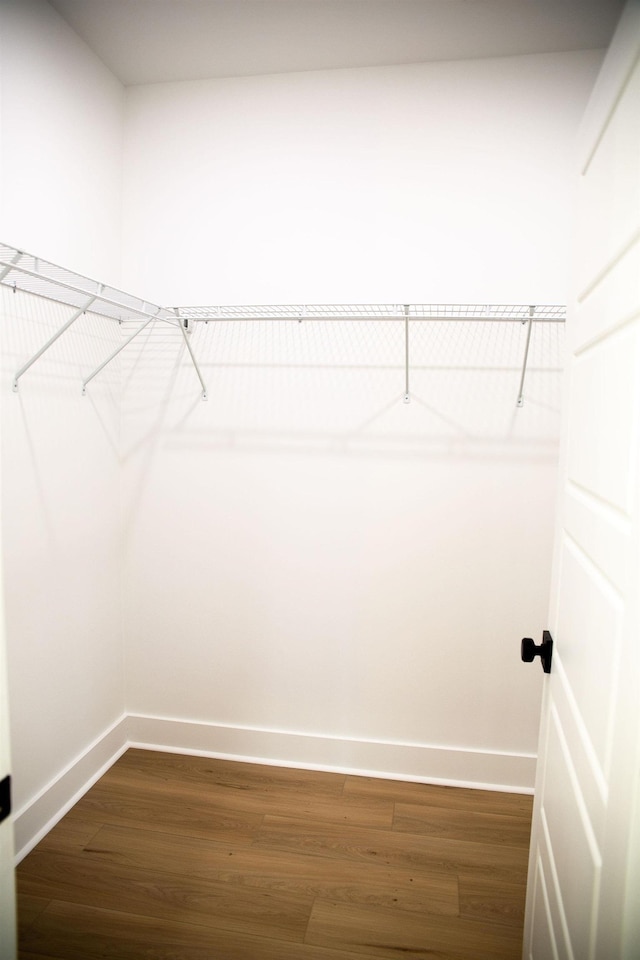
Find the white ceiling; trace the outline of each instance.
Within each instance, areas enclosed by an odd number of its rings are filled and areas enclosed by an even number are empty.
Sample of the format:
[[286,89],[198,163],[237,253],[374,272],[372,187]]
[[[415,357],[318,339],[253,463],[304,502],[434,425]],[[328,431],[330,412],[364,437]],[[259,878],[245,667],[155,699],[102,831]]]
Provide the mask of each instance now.
[[623,0],[48,0],[125,85],[158,82],[457,59],[479,58],[607,47],[622,8]]

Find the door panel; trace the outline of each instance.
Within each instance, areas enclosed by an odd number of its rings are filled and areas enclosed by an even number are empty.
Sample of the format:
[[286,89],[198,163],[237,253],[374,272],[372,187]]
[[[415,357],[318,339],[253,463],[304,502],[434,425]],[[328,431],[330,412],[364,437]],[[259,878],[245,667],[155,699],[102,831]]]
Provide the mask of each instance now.
[[575,774],[581,787],[583,801],[596,837],[601,837],[603,833],[606,813],[607,785],[605,776],[583,724],[576,701],[568,684],[561,664],[557,660],[554,664],[554,678],[553,707],[559,726],[565,733],[566,740],[572,744],[571,759]]
[[[603,117],[603,126],[597,147],[586,167],[580,181],[579,204],[579,242],[578,281],[579,299],[583,299],[606,268],[618,259],[638,233],[637,211],[640,207],[640,142],[637,135],[637,105],[640,100],[640,76],[637,66],[629,78],[620,77],[622,97],[614,107],[609,119]],[[599,224],[599,229],[593,230],[593,224]]]
[[[547,749],[547,789],[544,815],[555,872],[563,906],[563,915],[569,932],[574,957],[589,957],[593,933],[590,923],[583,923],[585,907],[597,902],[601,868],[599,849],[574,766],[571,760],[569,745],[566,741],[556,711],[552,710]],[[565,817],[571,817],[572,828],[566,831],[563,824]]]
[[[627,514],[630,507],[632,446],[637,388],[633,374],[638,352],[638,330],[626,327],[599,341],[574,359],[572,386],[572,400],[575,430],[570,420],[568,467],[568,478],[577,485]],[[582,425],[589,422],[589,441],[585,442]],[[617,371],[616,376],[611,376],[611,370]]]
[[551,923],[552,910],[547,890],[546,873],[540,857],[538,857],[537,870],[537,882],[535,894],[534,913],[535,919],[533,933],[533,937],[542,955],[553,960],[566,959],[566,952],[558,953],[556,946]]
[[567,538],[563,546],[564,552],[562,571],[563,581],[563,603],[558,616],[556,635],[563,638],[562,665],[567,683],[578,707],[578,722],[592,747],[600,767],[601,775],[607,769],[610,745],[610,725],[620,644],[620,634],[624,611],[621,597],[604,577],[586,554]]
[[624,583],[630,526],[628,518],[616,511],[586,491],[569,484],[565,493],[565,515],[564,528],[568,535],[583,552],[589,557],[605,578],[620,590],[624,590]]
[[[571,955],[567,947],[568,939],[561,903],[559,883],[555,867],[550,855],[551,845],[546,818],[542,817],[540,823],[541,842],[537,852],[537,865],[540,872],[536,876],[534,892],[544,891],[544,896],[535,899],[538,909],[546,909],[544,919],[534,914],[534,928],[539,929],[549,928],[548,938],[552,943],[555,955],[561,960],[571,960]],[[536,957],[543,957],[547,960],[546,947],[548,937],[544,937],[541,943],[535,942]]]
[[626,960],[640,956],[637,940],[640,870],[635,842],[640,836],[640,179],[640,0],[631,0],[607,56],[586,120],[585,151],[581,165],[578,267],[575,299],[568,312],[567,405],[561,455],[561,475],[550,623],[555,643],[552,670],[545,682],[526,912],[524,955],[529,960]]
[[579,329],[571,331],[573,341],[571,345],[573,350],[578,351],[587,347],[593,342],[634,317],[634,307],[640,295],[640,238],[636,238],[618,259],[602,280],[581,304],[581,321]]

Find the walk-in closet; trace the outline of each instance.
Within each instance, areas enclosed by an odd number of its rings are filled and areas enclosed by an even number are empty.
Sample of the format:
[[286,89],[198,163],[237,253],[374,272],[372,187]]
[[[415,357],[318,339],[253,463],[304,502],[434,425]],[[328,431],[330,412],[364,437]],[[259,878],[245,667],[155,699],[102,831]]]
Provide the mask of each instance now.
[[[608,477],[604,463],[632,465],[620,452],[636,421],[625,386],[636,341],[609,346],[620,402],[598,372],[581,389],[581,415],[595,421],[615,406],[616,429],[600,429],[598,468],[578,444],[560,447],[569,419],[567,356],[585,368],[602,337],[590,312],[586,347],[569,331],[573,314],[603,285],[604,265],[635,254],[632,226],[596,260],[575,252],[600,210],[577,190],[580,151],[591,135],[588,167],[602,192],[609,184],[609,118],[597,136],[583,124],[604,65],[623,4],[518,4],[506,0],[240,1],[151,0],[3,0],[0,270],[2,401],[2,545],[14,851],[19,863],[64,819],[65,844],[89,844],[92,787],[108,807],[126,774],[172,785],[184,774],[187,791],[214,767],[222,785],[233,762],[249,785],[288,810],[287,782],[308,813],[340,795],[352,810],[392,808],[390,831],[429,834],[417,790],[430,786],[435,810],[459,788],[460,807],[476,815],[482,842],[526,847],[547,678],[539,660],[523,663],[521,641],[563,626],[556,596],[584,597],[584,623],[607,624],[619,576],[571,535],[559,589],[557,506],[567,461],[575,474],[571,520],[594,532],[581,512],[593,508],[614,531],[626,530],[627,486]],[[282,937],[305,946],[303,957],[399,956],[419,946],[418,905],[402,872],[397,944],[351,942],[331,884]],[[503,929],[522,908],[526,867],[495,867],[520,907],[504,906],[494,888],[489,926],[499,924],[495,957],[520,955]],[[481,898],[468,862],[435,913],[459,915],[470,951]],[[602,758],[603,782],[615,757],[613,720],[584,727],[584,768]],[[266,807],[255,847],[273,843],[281,808]],[[579,699],[598,671],[571,684],[571,660],[557,668]],[[437,814],[440,843],[456,842],[454,822]],[[620,329],[637,331],[631,306],[619,305]],[[617,62],[632,63],[631,40],[622,40]],[[488,830],[493,815],[506,818],[500,840]],[[104,845],[125,843],[104,820]],[[602,605],[588,599],[604,576]],[[562,884],[542,856],[539,869]],[[185,849],[198,838],[184,827]]]

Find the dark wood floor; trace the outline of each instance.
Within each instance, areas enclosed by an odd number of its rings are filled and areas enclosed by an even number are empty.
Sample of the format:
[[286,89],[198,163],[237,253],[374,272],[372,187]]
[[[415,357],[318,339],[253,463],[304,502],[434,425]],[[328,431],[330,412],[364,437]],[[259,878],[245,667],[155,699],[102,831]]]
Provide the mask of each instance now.
[[21,960],[41,958],[152,960],[360,960],[364,958],[445,958],[449,960],[520,960],[531,806],[531,797],[287,769],[130,749],[24,860],[17,871]]

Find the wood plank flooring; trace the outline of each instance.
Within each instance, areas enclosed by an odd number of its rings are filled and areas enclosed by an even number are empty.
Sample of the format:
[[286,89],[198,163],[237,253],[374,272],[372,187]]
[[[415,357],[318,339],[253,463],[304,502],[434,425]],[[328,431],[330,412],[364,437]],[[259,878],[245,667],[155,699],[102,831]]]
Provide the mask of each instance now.
[[288,769],[131,749],[126,753],[24,860],[17,870],[20,960],[141,960],[342,960],[427,958],[441,960],[520,960],[532,797]]

